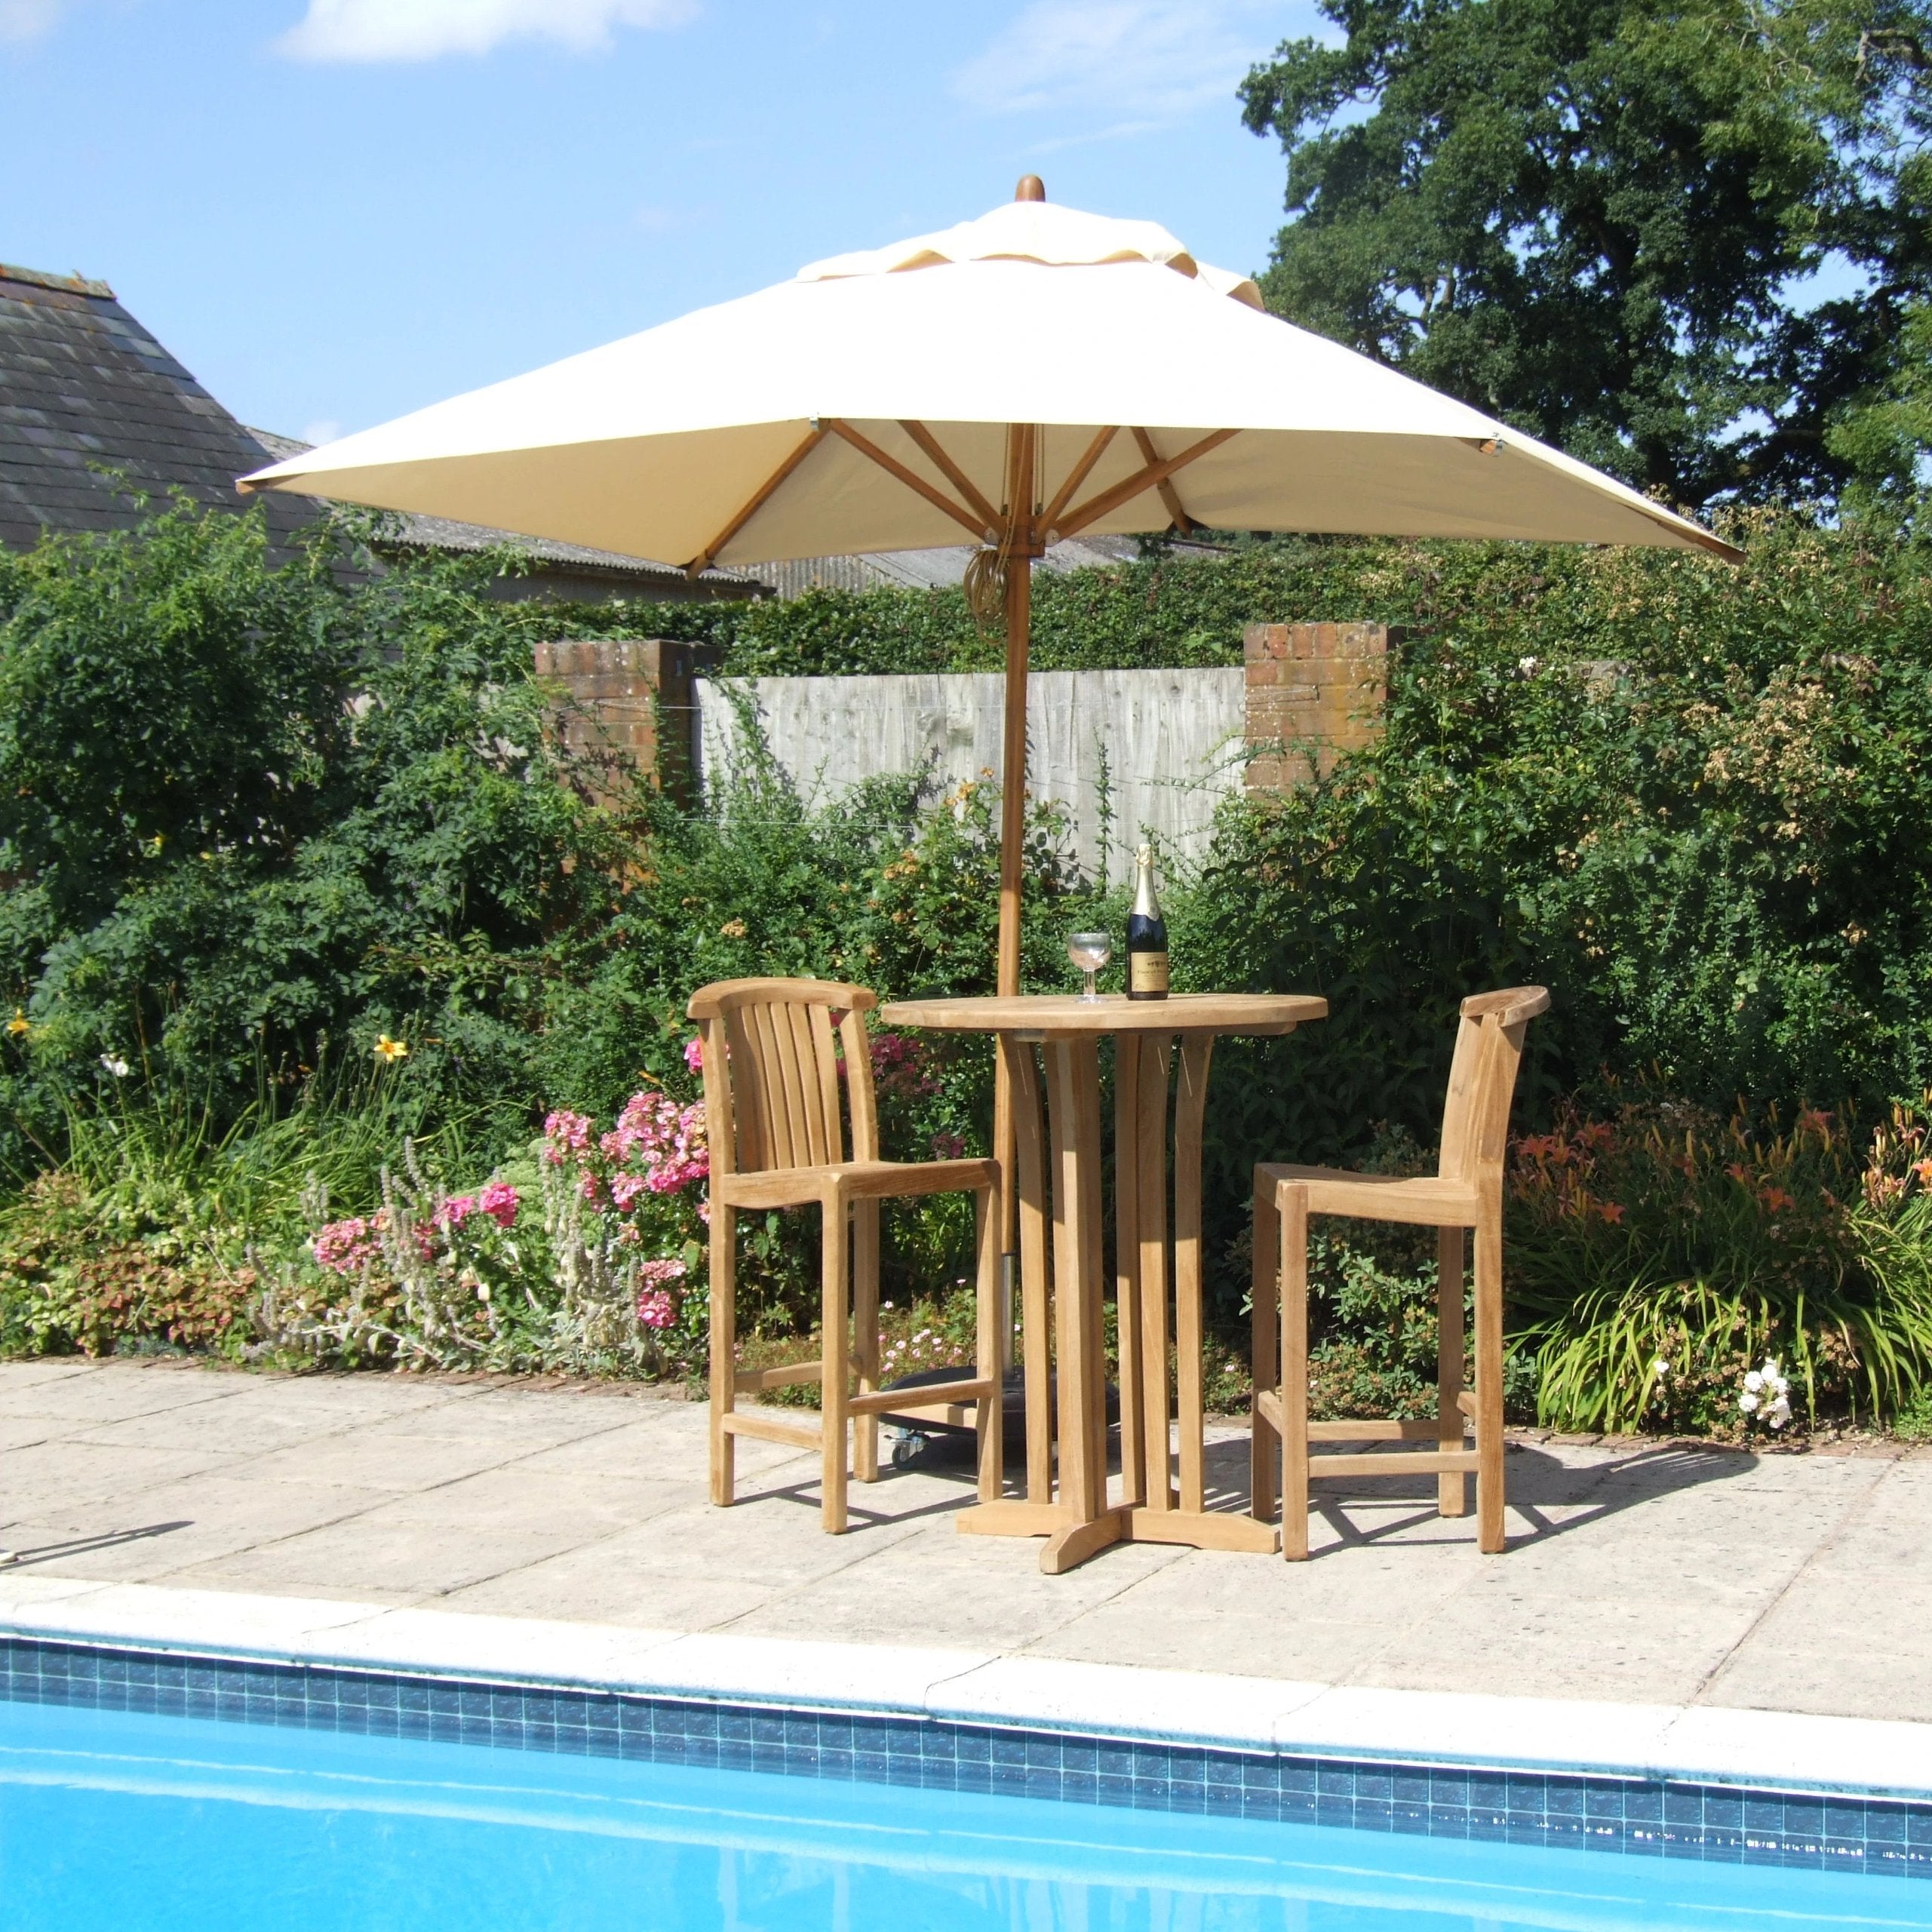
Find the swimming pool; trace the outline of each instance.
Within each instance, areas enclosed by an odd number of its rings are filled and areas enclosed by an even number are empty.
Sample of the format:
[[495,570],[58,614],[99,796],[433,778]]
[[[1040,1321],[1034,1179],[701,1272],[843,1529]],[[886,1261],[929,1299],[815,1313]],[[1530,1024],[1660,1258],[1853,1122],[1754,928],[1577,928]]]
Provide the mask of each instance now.
[[266,1927],[278,1932],[650,1927],[653,1932],[975,1932],[997,1927],[1036,1932],[1497,1932],[1538,1927],[1579,1932],[1713,1932],[1734,1927],[1932,1927],[1932,1884],[1909,1878],[1463,1840],[733,1770],[0,1700],[0,1932]]

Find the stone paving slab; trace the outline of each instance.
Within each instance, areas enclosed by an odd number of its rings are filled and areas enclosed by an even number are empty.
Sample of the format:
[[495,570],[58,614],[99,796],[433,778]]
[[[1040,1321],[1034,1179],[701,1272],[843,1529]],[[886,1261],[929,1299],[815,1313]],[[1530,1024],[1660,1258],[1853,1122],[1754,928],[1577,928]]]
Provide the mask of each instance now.
[[[1035,1542],[957,1536],[951,1517],[972,1498],[969,1470],[917,1468],[853,1490],[853,1528],[839,1539],[819,1532],[815,1457],[742,1439],[739,1505],[725,1513],[705,1501],[705,1411],[658,1392],[383,1375],[275,1378],[175,1362],[0,1363],[0,1541],[20,1559],[0,1576],[64,1598],[75,1584],[143,1584],[274,1599],[467,1614],[475,1626],[597,1624],[637,1636],[898,1646],[1074,1665],[1215,1674],[1354,1692],[1459,1693],[1682,1709],[1932,1721],[1932,1454],[1758,1454],[1702,1448],[1516,1441],[1509,1459],[1511,1550],[1500,1559],[1478,1555],[1472,1521],[1435,1516],[1433,1477],[1390,1478],[1322,1497],[1310,1563],[1142,1546],[1117,1549],[1062,1577],[1040,1575]],[[1210,1447],[1211,1488],[1231,1499],[1245,1479],[1246,1439],[1224,1430]]]

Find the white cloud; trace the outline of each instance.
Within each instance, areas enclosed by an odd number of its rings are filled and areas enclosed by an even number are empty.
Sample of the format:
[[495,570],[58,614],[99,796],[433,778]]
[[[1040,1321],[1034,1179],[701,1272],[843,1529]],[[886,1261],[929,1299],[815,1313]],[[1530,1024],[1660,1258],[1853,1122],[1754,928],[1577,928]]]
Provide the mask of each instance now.
[[63,9],[64,0],[0,0],[0,43],[24,44],[39,38],[51,32]]
[[953,76],[953,92],[970,106],[997,112],[1091,106],[1136,121],[1169,121],[1209,100],[1229,101],[1249,66],[1280,38],[1279,8],[1251,0],[1032,0],[992,43]]
[[[521,38],[547,39],[577,53],[593,51],[608,45],[613,27],[667,28],[682,24],[696,12],[696,0],[309,0],[305,17],[276,43],[278,51],[293,58],[321,62],[387,62],[427,60],[450,54],[485,54],[505,41]],[[50,5],[51,0],[0,0],[0,6]]]

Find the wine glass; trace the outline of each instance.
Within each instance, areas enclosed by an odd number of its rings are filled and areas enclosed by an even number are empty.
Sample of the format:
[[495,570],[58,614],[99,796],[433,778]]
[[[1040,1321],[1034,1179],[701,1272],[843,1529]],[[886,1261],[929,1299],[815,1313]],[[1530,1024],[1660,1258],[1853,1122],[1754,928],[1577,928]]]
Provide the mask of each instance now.
[[1083,1002],[1098,1003],[1101,997],[1096,986],[1096,973],[1107,965],[1112,956],[1110,936],[1104,932],[1076,932],[1069,936],[1067,948],[1069,960],[1086,975],[1085,990],[1080,997]]

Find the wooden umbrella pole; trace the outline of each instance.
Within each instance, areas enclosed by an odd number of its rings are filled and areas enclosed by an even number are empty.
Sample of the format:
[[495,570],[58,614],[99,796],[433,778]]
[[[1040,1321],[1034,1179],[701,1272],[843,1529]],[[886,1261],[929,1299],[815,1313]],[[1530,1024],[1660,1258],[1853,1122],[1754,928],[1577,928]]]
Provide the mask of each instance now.
[[[1021,923],[1025,814],[1026,733],[1032,560],[1040,548],[1034,526],[1034,433],[1030,425],[1009,428],[1003,597],[1006,637],[1006,679],[1001,779],[1000,881],[995,989],[1003,997],[1015,996],[1020,990]],[[1003,1055],[996,1067],[993,1149],[1003,1176],[1000,1198],[1000,1245],[1009,1315],[1003,1325],[1003,1368],[1011,1344],[1010,1296],[1015,1270],[1016,1190],[1012,1183],[1015,1144],[1012,1092]]]

